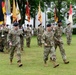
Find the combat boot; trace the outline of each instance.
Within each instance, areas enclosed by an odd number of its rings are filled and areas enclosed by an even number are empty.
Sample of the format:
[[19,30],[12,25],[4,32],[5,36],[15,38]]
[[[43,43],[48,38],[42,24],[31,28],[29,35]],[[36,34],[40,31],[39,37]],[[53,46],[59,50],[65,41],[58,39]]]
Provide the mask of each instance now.
[[52,62],[54,66],[53,68],[55,68],[59,66],[58,62],[57,64],[56,61],[52,61]]
[[64,61],[64,64],[68,64],[70,62],[66,60],[62,60]]
[[0,51],[0,52],[4,52],[2,48]]
[[12,63],[12,59],[10,59],[10,66]]
[[44,66],[47,67],[48,65],[46,61],[44,61]]
[[18,61],[17,62],[19,67],[22,67],[23,65],[20,60]]
[[24,51],[22,47],[21,50],[22,51]]

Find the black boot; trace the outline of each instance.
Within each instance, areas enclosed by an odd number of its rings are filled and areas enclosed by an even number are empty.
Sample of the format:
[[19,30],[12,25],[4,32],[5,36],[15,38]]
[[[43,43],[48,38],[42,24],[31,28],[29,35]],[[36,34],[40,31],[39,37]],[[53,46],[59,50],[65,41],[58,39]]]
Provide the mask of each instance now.
[[0,49],[0,52],[4,52],[3,49]]

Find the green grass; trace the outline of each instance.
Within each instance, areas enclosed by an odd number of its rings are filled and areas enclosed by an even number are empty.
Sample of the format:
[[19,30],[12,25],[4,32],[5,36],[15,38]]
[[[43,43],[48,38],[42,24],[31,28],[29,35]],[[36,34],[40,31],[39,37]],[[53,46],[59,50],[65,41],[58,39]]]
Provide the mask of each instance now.
[[52,64],[48,59],[48,67],[44,67],[43,60],[43,48],[37,46],[37,42],[36,37],[33,37],[31,43],[31,48],[26,48],[28,47],[24,46],[24,51],[22,53],[22,59],[23,67],[19,68],[16,62],[16,56],[14,56],[13,64],[11,66],[9,63],[9,54],[0,53],[0,75],[76,75],[76,35],[73,35],[72,42],[71,46],[68,46],[66,43],[66,38],[67,37],[63,36],[64,46],[66,52],[67,58],[70,62],[69,64],[65,65],[62,60],[59,49],[57,48],[56,54],[57,56],[57,62],[60,64],[59,67],[55,68],[54,69]]

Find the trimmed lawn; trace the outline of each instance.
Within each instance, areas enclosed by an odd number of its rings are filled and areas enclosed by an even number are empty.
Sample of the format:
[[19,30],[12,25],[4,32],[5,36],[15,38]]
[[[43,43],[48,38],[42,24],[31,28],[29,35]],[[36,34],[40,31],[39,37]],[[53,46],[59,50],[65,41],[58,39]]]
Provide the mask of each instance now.
[[[22,53],[22,59],[23,67],[18,67],[16,60],[16,55],[14,56],[13,63],[11,66],[9,63],[9,54],[1,53],[0,54],[0,75],[76,75],[76,66],[75,68],[76,64],[76,35],[73,35],[72,39],[72,43],[69,47],[66,43],[66,39],[65,35],[63,36],[64,48],[66,52],[67,58],[70,62],[69,64],[65,65],[62,60],[59,49],[57,48],[56,52],[57,58],[57,62],[60,64],[59,67],[55,68],[53,68],[52,61],[51,63],[48,59],[48,66],[46,67],[44,67],[43,58],[43,46],[42,48],[37,46],[37,42],[36,37],[32,37],[31,42],[31,48],[27,48],[25,44],[24,47],[24,51]],[[26,44],[26,41],[25,42]]]

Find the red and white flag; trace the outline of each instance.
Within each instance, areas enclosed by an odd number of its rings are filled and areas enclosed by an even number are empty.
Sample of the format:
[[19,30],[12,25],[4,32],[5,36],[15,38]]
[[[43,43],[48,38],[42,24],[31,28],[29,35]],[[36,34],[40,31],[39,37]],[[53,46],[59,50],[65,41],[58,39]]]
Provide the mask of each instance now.
[[27,0],[26,9],[26,14],[28,22],[30,22],[30,11],[29,2]]
[[73,24],[72,13],[73,13],[72,6],[73,5],[70,5],[69,16],[68,20],[71,24],[72,26]]

